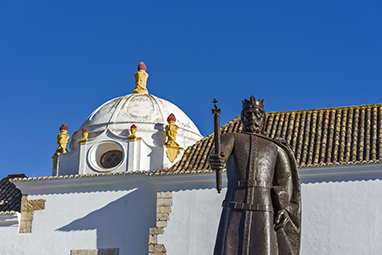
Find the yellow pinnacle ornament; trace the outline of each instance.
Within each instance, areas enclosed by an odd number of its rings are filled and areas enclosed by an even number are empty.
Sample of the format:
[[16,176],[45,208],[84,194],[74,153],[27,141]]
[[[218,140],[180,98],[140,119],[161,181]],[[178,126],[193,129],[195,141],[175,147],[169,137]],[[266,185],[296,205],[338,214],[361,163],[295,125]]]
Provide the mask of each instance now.
[[137,132],[137,127],[133,124],[130,129],[131,134],[128,138],[128,140],[132,142],[133,141],[137,141],[136,130]]
[[55,170],[57,166],[57,162],[58,154],[61,153],[66,153],[68,152],[66,148],[68,141],[70,137],[67,133],[68,132],[68,128],[66,124],[64,122],[60,128],[60,133],[57,137],[57,143],[59,146],[52,158],[53,160],[53,167]]
[[167,120],[169,124],[165,128],[166,135],[167,139],[167,141],[165,144],[167,148],[166,152],[169,159],[172,163],[176,159],[180,152],[179,148],[179,144],[176,141],[176,137],[178,128],[179,128],[175,123],[176,119],[174,115],[172,113],[168,116]]
[[88,136],[89,134],[87,129],[85,127],[82,132],[82,134],[83,138],[79,141],[81,145],[87,144],[86,143],[88,139]]
[[136,87],[135,88],[133,91],[134,94],[148,94],[148,89],[147,91],[146,86],[147,80],[149,75],[146,73],[146,69],[147,69],[144,63],[142,61],[138,66],[138,72],[137,72],[134,74]]

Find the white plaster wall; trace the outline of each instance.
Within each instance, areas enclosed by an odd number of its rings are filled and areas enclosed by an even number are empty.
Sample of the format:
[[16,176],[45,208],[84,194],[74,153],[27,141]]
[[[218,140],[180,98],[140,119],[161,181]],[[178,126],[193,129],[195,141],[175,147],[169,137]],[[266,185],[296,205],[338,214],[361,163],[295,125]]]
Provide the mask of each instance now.
[[[40,191],[35,190],[31,191],[32,195],[28,195],[28,200],[39,199],[45,199],[45,210],[35,211],[31,234],[18,234],[18,227],[0,227],[0,255],[7,255],[23,254],[32,255],[69,255],[71,249],[86,249],[119,248],[119,254],[148,254],[148,244],[149,228],[155,226],[156,203],[156,188],[149,182],[133,185],[124,185],[108,187],[102,186],[88,188],[84,185],[69,185],[65,188],[45,191],[42,185]],[[129,178],[123,176],[120,178]]]
[[382,191],[382,180],[369,180],[367,181],[327,182],[302,184],[303,211],[302,234],[302,247],[301,254],[381,254],[382,248],[382,201],[381,197]]
[[221,205],[224,198],[226,189],[223,189],[222,193],[218,194],[216,189],[211,188],[209,189],[198,189],[174,191],[172,195],[173,199],[172,210],[170,214],[170,219],[168,222],[163,235],[158,235],[158,244],[164,244],[167,251],[167,255],[179,255],[212,254],[221,212]]
[[52,175],[73,174],[78,174],[79,172],[79,150],[75,150],[77,151],[72,151],[68,153],[62,153],[58,155],[58,159],[56,169],[53,168],[52,173]]
[[[337,255],[360,254],[381,254],[382,246],[382,201],[380,197],[382,193],[382,180],[353,180],[338,182],[326,182],[302,183],[302,235],[301,254],[333,254]],[[221,212],[221,203],[225,196],[225,188],[219,196],[212,184],[210,188],[198,189],[178,189],[173,192],[173,203],[169,221],[163,235],[158,235],[158,242],[165,245],[168,255],[177,255],[212,254]]]

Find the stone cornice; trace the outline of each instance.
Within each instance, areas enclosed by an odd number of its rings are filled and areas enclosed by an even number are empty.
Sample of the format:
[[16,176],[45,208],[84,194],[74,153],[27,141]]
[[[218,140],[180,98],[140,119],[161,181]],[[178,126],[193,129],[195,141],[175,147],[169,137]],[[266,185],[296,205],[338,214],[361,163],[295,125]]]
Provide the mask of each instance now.
[[75,191],[87,192],[107,190],[116,190],[127,189],[132,186],[135,186],[146,183],[150,183],[150,181],[146,174],[142,173],[135,174],[126,174],[104,175],[96,175],[91,177],[86,175],[70,176],[57,177],[49,178],[50,177],[31,179],[29,181],[24,179],[13,179],[12,181],[23,194],[58,193],[77,192]]
[[382,179],[382,164],[365,164],[363,165],[349,165],[331,166],[308,168],[300,168],[299,171],[300,175],[301,183],[328,182],[333,181],[354,181],[376,179]]
[[9,211],[5,212],[0,212],[0,227],[11,226],[17,226],[19,222],[19,218],[20,214],[19,212],[12,211]]
[[[150,175],[149,177],[152,183],[156,186],[158,191],[178,190],[193,189],[214,188],[216,185],[216,177],[214,172],[210,171],[205,171],[201,172],[193,172],[182,174],[155,175]],[[223,174],[223,189],[226,185],[226,176],[227,175]]]

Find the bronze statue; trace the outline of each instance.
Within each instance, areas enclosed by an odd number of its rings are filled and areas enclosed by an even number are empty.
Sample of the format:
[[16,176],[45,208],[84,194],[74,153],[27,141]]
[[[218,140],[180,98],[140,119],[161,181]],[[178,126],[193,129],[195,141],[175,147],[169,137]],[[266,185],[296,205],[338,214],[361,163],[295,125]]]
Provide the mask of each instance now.
[[265,135],[265,122],[266,114],[264,110],[264,100],[257,100],[252,95],[250,100],[244,100],[241,115],[243,129],[242,133],[226,133],[221,136],[221,154],[217,155],[213,150],[210,156],[210,165],[213,170],[222,170],[226,162],[228,184],[221,217],[214,251],[214,255],[272,255],[299,254],[300,244],[301,216],[301,202],[299,177],[293,153],[287,142],[280,138],[272,139]]

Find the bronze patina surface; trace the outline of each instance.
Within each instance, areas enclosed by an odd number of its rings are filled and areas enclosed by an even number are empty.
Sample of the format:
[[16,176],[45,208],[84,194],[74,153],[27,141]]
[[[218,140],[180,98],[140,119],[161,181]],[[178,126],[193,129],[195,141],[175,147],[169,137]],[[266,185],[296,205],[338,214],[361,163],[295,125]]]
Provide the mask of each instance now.
[[217,236],[214,253],[216,255],[270,255],[299,254],[300,245],[301,211],[300,185],[296,162],[289,146],[283,139],[279,138],[272,139],[265,135],[264,128],[265,115],[263,100],[256,100],[253,96],[248,100],[244,100],[241,115],[243,133],[226,133],[221,136],[219,155],[212,151],[210,158],[210,165],[213,170],[222,170],[226,164],[228,184]]
[[[224,153],[220,153],[220,118],[219,114],[221,113],[220,107],[219,109],[217,103],[218,102],[215,98],[213,102],[214,104],[214,109],[212,109],[212,114],[214,114],[214,128],[215,140],[214,138],[215,148],[214,153],[217,155],[224,157]],[[222,173],[220,168],[216,168],[218,169],[215,169],[216,173],[216,186],[218,193],[220,193],[222,188]]]

